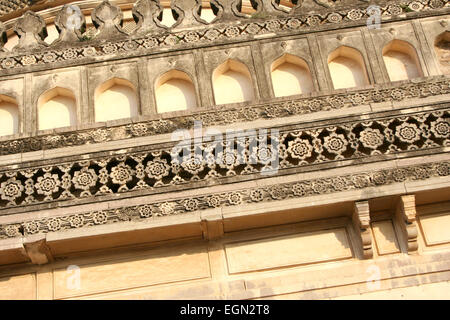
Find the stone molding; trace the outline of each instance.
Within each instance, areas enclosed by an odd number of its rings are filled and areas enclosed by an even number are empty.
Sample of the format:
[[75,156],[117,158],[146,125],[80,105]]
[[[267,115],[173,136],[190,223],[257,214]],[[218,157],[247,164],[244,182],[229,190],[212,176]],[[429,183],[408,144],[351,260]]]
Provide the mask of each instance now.
[[11,139],[5,138],[0,141],[0,156],[21,153],[98,143],[171,133],[178,129],[193,129],[195,119],[202,122],[203,127],[232,124],[267,119],[281,118],[312,113],[322,111],[338,110],[373,103],[379,103],[396,102],[442,95],[450,93],[450,79],[440,77],[431,77],[421,82],[411,81],[399,84],[395,84],[388,88],[384,85],[376,86],[372,89],[355,90],[344,93],[303,98],[237,107],[232,107],[225,110],[212,109],[208,111],[198,111],[187,115],[177,116],[162,119],[156,115],[153,119],[135,122],[129,124],[96,126],[96,128]]
[[445,177],[449,176],[450,161],[445,161],[401,167],[393,169],[375,170],[370,172],[322,178],[264,186],[226,192],[203,194],[193,197],[180,197],[175,200],[158,201],[144,205],[117,208],[113,209],[73,214],[64,216],[30,220],[19,223],[0,225],[0,239],[20,237],[25,235],[42,234],[53,232],[128,221],[141,221],[145,219],[157,219],[162,216],[178,215],[201,210],[273,201],[329,194],[351,190],[362,190],[373,187],[379,187],[411,181],[423,181],[435,177]]

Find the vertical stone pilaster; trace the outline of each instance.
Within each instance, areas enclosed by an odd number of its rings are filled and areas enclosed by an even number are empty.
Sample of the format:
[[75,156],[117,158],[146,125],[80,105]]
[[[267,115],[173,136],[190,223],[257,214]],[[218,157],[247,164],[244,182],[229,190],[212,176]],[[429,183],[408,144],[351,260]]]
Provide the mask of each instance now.
[[384,76],[381,65],[385,61],[381,60],[378,51],[380,48],[377,49],[373,42],[373,38],[371,36],[370,31],[366,28],[362,26],[361,31],[362,37],[364,42],[367,53],[368,61],[369,59],[370,68],[366,68],[371,70],[374,82],[375,83],[384,83],[390,80]]
[[204,56],[202,50],[194,50],[193,52],[194,58],[194,62],[196,67],[195,69],[197,80],[198,89],[197,91],[199,94],[200,108],[208,108],[214,105],[212,82],[211,77],[213,76],[207,72],[204,61]]
[[151,94],[153,94],[153,87],[150,82],[148,73],[147,64],[145,59],[140,59],[137,61],[138,71],[139,95],[140,101],[140,114],[144,115],[148,115],[156,113],[156,107],[153,102],[151,98]]
[[31,74],[26,74],[24,78],[24,86],[23,109],[23,123],[24,123],[23,127],[24,133],[32,134],[36,134],[38,125],[37,124],[37,111],[33,101],[33,96],[32,92],[33,88],[33,78]]
[[328,90],[332,90],[333,86],[331,80],[328,76],[325,68],[328,68],[328,66],[323,64],[322,54],[320,48],[318,44],[317,38],[315,35],[309,34],[307,37],[308,43],[310,48],[313,66],[316,71],[317,82],[319,91]]
[[88,85],[88,75],[86,67],[80,67],[80,80],[81,84],[80,88],[81,94],[79,105],[80,105],[80,124],[83,125],[95,122],[94,121],[94,110],[95,106],[90,104]]

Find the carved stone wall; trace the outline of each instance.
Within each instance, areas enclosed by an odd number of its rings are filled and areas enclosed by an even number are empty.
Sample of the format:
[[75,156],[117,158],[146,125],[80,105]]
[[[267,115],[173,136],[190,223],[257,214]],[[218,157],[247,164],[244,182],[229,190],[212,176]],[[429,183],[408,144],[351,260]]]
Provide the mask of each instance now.
[[[447,66],[450,5],[442,0],[409,0],[401,1],[309,0],[299,1],[177,0],[168,2],[156,0],[102,1],[73,4],[69,1],[47,2],[0,2],[0,114],[11,115],[0,120],[13,122],[0,141],[0,280],[0,299],[21,296],[15,288],[23,285],[28,298],[132,297],[148,291],[156,297],[174,297],[165,291],[167,284],[177,280],[189,289],[204,286],[196,297],[257,298],[281,295],[292,297],[316,297],[337,297],[407,287],[411,295],[411,283],[430,284],[434,289],[449,280],[450,154],[450,80]],[[64,287],[67,263],[77,263],[80,252],[87,257],[80,267],[86,286],[75,292]],[[308,78],[308,93],[289,89],[290,95],[278,95],[286,79],[298,79],[296,72]],[[366,272],[380,266],[381,288],[363,287]],[[177,93],[179,82],[189,86],[189,102],[182,108],[175,104],[187,96],[181,92],[171,106],[170,93]],[[143,281],[131,276],[133,269],[151,265],[153,277],[140,270]],[[283,69],[290,77],[272,76],[275,69],[284,63],[292,65]],[[161,108],[158,89],[163,86],[171,87]],[[316,265],[326,271],[315,279],[307,275]],[[118,247],[131,248],[125,257],[107,250]],[[95,251],[111,262],[98,267]],[[57,28],[57,40],[48,42],[49,28]],[[245,92],[229,92],[228,79]],[[97,283],[88,281],[91,273],[104,273]],[[116,288],[111,275],[124,280],[124,288]],[[175,24],[167,27],[162,20],[170,13]],[[68,119],[52,119],[59,109]],[[274,255],[267,258],[261,253],[270,250]],[[161,258],[157,250],[163,250],[168,257]],[[277,268],[277,277],[269,273]]]

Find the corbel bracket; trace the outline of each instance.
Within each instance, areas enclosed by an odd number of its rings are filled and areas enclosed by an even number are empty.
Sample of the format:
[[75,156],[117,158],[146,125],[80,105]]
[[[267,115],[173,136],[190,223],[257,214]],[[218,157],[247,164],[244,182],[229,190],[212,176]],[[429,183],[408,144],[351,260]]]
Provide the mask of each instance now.
[[34,236],[25,238],[23,244],[24,249],[26,256],[30,259],[33,264],[42,265],[53,261],[53,257],[51,253],[50,249],[47,245],[45,236],[41,235],[36,236],[38,237]]

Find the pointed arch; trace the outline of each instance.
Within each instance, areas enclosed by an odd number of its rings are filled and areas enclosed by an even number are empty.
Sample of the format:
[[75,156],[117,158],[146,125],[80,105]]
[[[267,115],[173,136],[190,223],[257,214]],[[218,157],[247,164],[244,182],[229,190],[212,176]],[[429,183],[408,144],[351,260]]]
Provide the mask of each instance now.
[[134,86],[130,81],[119,78],[113,78],[98,86],[95,92],[95,121],[97,122],[114,120],[134,117],[138,116],[138,100],[136,88]]
[[438,59],[439,65],[440,68],[443,74],[450,74],[450,31],[445,31],[437,36],[434,43],[434,48]]
[[359,51],[353,48],[345,46],[341,46],[329,54],[328,59],[328,65],[334,88],[335,89],[347,88],[363,86],[369,84],[369,82],[363,56]]
[[0,95],[0,136],[10,135],[19,133],[19,110],[18,105],[15,99],[5,95]]
[[73,126],[77,124],[76,99],[72,91],[68,89],[59,87],[55,87],[55,88],[48,90],[41,95],[38,100],[38,129],[41,130],[51,129],[63,127]]
[[274,61],[271,65],[271,76],[273,89],[275,97],[279,97],[302,94],[314,91],[314,87],[309,67],[307,63],[302,59],[296,56],[289,54],[285,54]]
[[244,102],[249,101],[254,99],[254,91],[250,73],[246,65],[236,60],[228,59],[214,70],[212,77],[215,102],[218,105],[223,104]]
[[406,80],[423,76],[422,70],[420,64],[415,48],[407,42],[402,40],[394,39],[384,46],[382,52],[384,63],[390,79],[390,81],[395,81]]
[[159,77],[155,84],[155,94],[157,109],[157,113],[169,112],[174,111],[191,109],[197,106],[195,87],[190,77],[184,72],[177,70],[170,70]]

